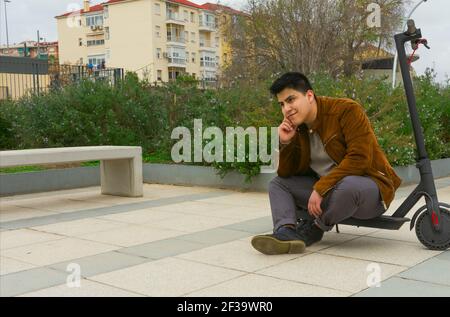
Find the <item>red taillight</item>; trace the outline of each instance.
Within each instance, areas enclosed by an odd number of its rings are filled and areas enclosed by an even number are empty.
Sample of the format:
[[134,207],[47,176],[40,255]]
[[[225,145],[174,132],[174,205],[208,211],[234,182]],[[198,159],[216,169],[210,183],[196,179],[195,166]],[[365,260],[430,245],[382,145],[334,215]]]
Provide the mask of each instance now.
[[437,215],[434,210],[432,213],[432,222],[434,225],[438,225],[439,224],[439,220]]

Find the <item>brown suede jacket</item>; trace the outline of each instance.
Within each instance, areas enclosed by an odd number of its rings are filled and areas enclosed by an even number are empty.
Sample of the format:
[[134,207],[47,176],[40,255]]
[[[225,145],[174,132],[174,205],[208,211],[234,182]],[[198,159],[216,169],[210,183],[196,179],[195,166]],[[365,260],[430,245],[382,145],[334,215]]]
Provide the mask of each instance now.
[[315,131],[319,134],[326,152],[336,164],[329,174],[322,177],[314,184],[314,189],[323,197],[342,179],[346,176],[353,175],[368,176],[375,181],[380,190],[382,201],[386,210],[394,198],[395,192],[401,184],[401,180],[392,168],[378,142],[372,127],[363,107],[355,101],[350,99],[323,97],[316,97],[318,109],[317,116],[309,131],[307,125],[303,124],[297,128],[298,132],[289,144],[280,148],[280,158],[278,172],[279,177],[287,177],[295,175],[309,175],[313,172],[310,167],[310,149],[308,132]]

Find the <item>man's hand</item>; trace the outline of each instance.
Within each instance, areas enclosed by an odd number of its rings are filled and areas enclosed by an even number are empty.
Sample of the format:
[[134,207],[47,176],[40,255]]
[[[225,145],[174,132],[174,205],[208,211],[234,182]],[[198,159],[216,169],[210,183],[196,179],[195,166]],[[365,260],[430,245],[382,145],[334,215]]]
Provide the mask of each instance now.
[[291,121],[285,118],[281,124],[278,128],[278,132],[280,140],[280,143],[284,144],[288,144],[296,134],[296,128],[292,123]]
[[311,195],[309,199],[308,206],[308,211],[310,215],[316,217],[314,218],[318,218],[321,216],[322,212],[321,207],[321,203],[323,198],[314,190]]

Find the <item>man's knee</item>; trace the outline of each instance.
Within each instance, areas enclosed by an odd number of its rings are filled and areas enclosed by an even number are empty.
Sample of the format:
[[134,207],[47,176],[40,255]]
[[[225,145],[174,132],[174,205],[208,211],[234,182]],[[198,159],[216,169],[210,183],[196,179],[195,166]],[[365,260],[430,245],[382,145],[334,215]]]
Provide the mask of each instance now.
[[282,184],[282,178],[278,176],[274,178],[269,182],[269,184],[268,188],[269,192],[273,192],[275,190],[279,189]]
[[345,177],[336,184],[336,192],[341,194],[344,195],[351,195],[351,196],[359,194],[361,190],[361,187],[359,183],[361,180],[361,176],[357,176],[351,175]]

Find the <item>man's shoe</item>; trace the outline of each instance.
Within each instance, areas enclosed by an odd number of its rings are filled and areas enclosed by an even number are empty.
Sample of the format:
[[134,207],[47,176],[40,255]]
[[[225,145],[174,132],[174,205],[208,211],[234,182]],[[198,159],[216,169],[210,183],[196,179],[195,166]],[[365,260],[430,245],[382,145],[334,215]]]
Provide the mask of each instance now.
[[301,234],[305,229],[309,229],[309,228],[314,222],[314,220],[310,219],[298,219],[298,222],[296,227],[297,233]]
[[251,243],[254,248],[260,252],[267,255],[290,254],[294,254],[303,253],[305,250],[305,244],[296,230],[288,227],[280,227],[274,234],[266,235],[261,235],[253,237]]
[[313,222],[308,225],[306,225],[301,228],[297,227],[297,233],[301,240],[303,240],[306,246],[309,246],[313,244],[322,240],[324,234],[323,230],[316,226],[314,222]]

